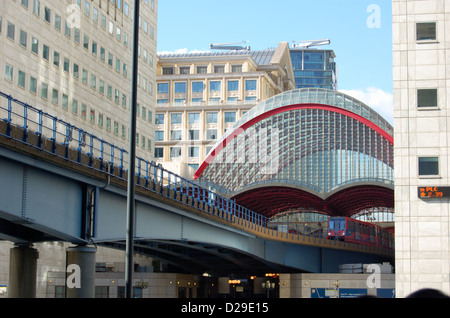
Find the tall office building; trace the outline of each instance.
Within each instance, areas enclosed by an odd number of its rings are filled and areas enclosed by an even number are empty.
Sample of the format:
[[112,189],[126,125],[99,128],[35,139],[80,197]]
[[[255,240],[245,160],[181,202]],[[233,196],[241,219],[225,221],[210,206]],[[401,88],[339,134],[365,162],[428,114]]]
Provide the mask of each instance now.
[[294,44],[290,51],[293,67],[296,88],[323,88],[333,90],[337,90],[337,67],[334,60],[336,56],[333,50],[322,50],[314,48],[308,48],[304,46],[299,46]]
[[450,66],[447,52],[450,48],[450,42],[446,30],[450,29],[450,11],[449,2],[445,0],[393,0],[393,51],[394,97],[395,183],[396,291],[397,297],[405,297],[410,293],[422,288],[429,287],[438,289],[450,294],[450,207],[448,195],[441,187],[450,185],[449,159],[450,113],[449,85],[450,81]]
[[155,160],[175,172],[191,178],[216,141],[246,112],[260,102],[279,93],[295,88],[288,43],[280,42],[277,48],[257,51],[242,50],[238,51],[229,51],[225,50],[200,53],[174,54],[162,54],[158,56],[157,85],[157,105],[155,117]]
[[[132,21],[133,0],[1,0],[0,8],[0,91],[107,141],[125,149],[128,148],[131,81]],[[137,155],[149,159],[153,159],[153,124],[156,99],[156,46],[157,0],[141,0],[140,11],[139,75],[138,90],[139,116],[137,122],[138,141],[137,146]],[[65,251],[66,243],[35,243],[40,255],[37,272],[37,297],[53,297],[56,290],[64,290],[64,286],[49,283],[49,271],[66,273]],[[8,264],[10,244],[4,240],[0,245],[0,285],[4,287],[0,292],[0,297],[4,296],[5,287],[8,283]],[[96,262],[123,262],[125,252],[99,247],[96,257]],[[0,119],[8,104],[6,98],[0,98]],[[146,258],[140,263],[147,266],[151,265],[151,259]],[[39,120],[31,117],[35,113],[29,112],[29,120]],[[52,122],[44,122],[44,125],[51,126]],[[54,292],[51,296],[48,286]]]
[[[130,100],[131,94],[132,8],[133,0],[66,0],[62,1],[26,0],[9,0],[0,2],[0,66],[2,73],[0,80],[0,91],[97,136],[124,149],[128,149]],[[155,108],[156,48],[157,0],[143,0],[140,9],[139,78],[138,102],[139,106],[137,155],[149,159],[153,159],[153,117]]]

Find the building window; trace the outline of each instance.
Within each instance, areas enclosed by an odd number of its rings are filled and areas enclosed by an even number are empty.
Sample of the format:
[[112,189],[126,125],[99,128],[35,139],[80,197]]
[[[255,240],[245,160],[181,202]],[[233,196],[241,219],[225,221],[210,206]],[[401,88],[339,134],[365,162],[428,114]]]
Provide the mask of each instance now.
[[181,147],[170,147],[170,157],[173,158],[177,158],[181,157]]
[[180,67],[179,70],[180,74],[187,75],[185,74],[190,74],[190,67],[188,66],[186,67]]
[[163,70],[163,75],[173,75],[174,73],[173,67],[164,67]]
[[95,286],[95,298],[109,298],[109,287],[107,286]]
[[232,65],[231,68],[232,68],[232,72],[235,73],[241,73],[242,71],[242,65]]
[[188,116],[189,120],[189,124],[199,124],[200,122],[200,113],[189,113]]
[[203,93],[203,82],[193,82],[192,85],[192,93]]
[[221,90],[221,81],[214,81],[210,82],[210,92],[220,92]]
[[27,33],[25,31],[21,30],[20,31],[20,45],[24,47],[25,49],[27,46]]
[[246,80],[245,83],[245,89],[248,91],[256,90],[257,82],[256,80]]
[[197,66],[197,74],[206,74],[207,72],[207,66]]
[[58,103],[58,97],[59,95],[58,90],[54,89],[52,89],[52,103],[57,105]]
[[182,131],[180,130],[171,130],[171,141],[177,141],[182,140]]
[[199,156],[199,147],[189,147],[189,157],[192,158],[198,158]]
[[24,72],[19,70],[18,73],[18,86],[22,88],[25,88],[25,74]]
[[30,77],[30,92],[34,94],[36,94],[37,90],[37,79],[31,76]]
[[7,37],[14,41],[15,37],[15,25],[9,22],[8,21],[7,28]]
[[59,52],[55,51],[54,50],[53,60],[53,64],[57,67],[59,67],[60,61],[60,56]]
[[154,152],[154,157],[157,158],[163,158],[164,156],[164,148],[160,147],[155,147]]
[[223,65],[215,65],[214,68],[214,73],[224,73],[225,71],[225,66]]
[[180,113],[173,113],[175,114],[171,114],[171,124],[181,124],[182,122],[182,114]]
[[48,61],[49,59],[49,48],[48,46],[44,44],[43,47],[43,58]]
[[155,114],[155,124],[160,125],[162,124],[163,126],[164,122],[164,114]]
[[50,8],[46,7],[44,9],[44,20],[48,23],[50,24],[51,22],[51,12]]
[[68,95],[66,94],[62,94],[62,105],[63,109],[66,109],[67,111],[68,107]]
[[437,101],[437,89],[418,89],[417,92],[417,106],[420,107],[436,107],[438,106]]
[[227,91],[238,91],[239,89],[239,81],[228,81],[227,85],[228,85],[227,89],[229,90]]
[[157,85],[158,93],[165,94],[169,93],[168,92],[168,83],[158,83]]
[[5,70],[5,79],[9,81],[13,81],[13,67],[11,65],[7,64],[6,63]]
[[225,123],[234,123],[236,120],[236,113],[234,112],[226,112],[224,113],[225,119]]
[[417,23],[416,26],[416,39],[417,41],[436,40],[436,23],[434,22],[431,22],[427,23]]
[[36,54],[38,54],[39,41],[36,38],[32,37],[31,47],[31,51]]
[[155,131],[155,141],[163,141],[164,139],[164,131]]
[[200,134],[199,130],[189,130],[189,140],[199,140],[199,134]]
[[218,113],[216,112],[210,112],[206,114],[206,118],[207,124],[213,124],[218,122]]
[[437,157],[419,157],[418,160],[418,172],[419,176],[426,176],[439,175],[439,158]]
[[186,93],[186,83],[184,82],[178,82],[180,83],[175,83],[175,93],[184,93],[182,94]]
[[213,140],[217,139],[217,129],[207,129],[206,132],[206,139],[209,140]]

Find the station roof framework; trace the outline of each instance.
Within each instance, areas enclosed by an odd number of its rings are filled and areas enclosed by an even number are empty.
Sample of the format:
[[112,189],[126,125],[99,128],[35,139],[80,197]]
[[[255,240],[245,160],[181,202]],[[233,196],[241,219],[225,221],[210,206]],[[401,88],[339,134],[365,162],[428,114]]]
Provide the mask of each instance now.
[[309,208],[313,211],[335,215],[351,216],[365,209],[378,208],[394,209],[393,188],[393,128],[385,119],[367,105],[345,94],[333,90],[310,88],[293,90],[275,96],[255,106],[230,129],[223,136],[214,146],[194,176],[198,181],[234,198],[236,202],[268,217],[290,210]]

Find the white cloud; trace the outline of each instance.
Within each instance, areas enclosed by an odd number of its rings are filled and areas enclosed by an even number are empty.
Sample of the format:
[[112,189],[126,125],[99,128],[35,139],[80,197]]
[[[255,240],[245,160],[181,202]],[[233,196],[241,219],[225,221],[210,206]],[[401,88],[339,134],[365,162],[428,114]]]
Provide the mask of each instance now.
[[387,120],[391,124],[393,124],[393,95],[390,93],[378,88],[374,87],[370,87],[365,89],[339,90],[341,92],[355,98],[369,106],[377,112]]

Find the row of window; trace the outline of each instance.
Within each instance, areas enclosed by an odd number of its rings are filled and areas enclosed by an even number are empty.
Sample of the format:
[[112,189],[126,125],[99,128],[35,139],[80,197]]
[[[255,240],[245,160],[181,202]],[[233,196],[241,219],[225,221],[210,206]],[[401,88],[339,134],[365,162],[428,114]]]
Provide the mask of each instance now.
[[[57,88],[50,88],[48,84],[43,82],[41,85],[40,91],[38,93],[38,80],[34,77],[30,75],[29,78],[29,92],[35,95],[40,95],[41,98],[45,100],[50,100],[53,104],[58,106],[61,101],[61,105],[64,110],[71,110],[72,114],[76,115],[80,115],[82,120],[88,120],[93,124],[97,124],[99,128],[104,128],[110,132],[125,139],[127,134],[127,129],[125,125],[114,120],[100,112],[96,115],[96,111],[93,107],[88,108],[87,104],[80,102],[75,98],[70,99],[68,95],[64,93],[60,93]],[[145,107],[138,105],[138,114],[144,119],[148,119],[151,123],[152,119],[152,112]],[[6,63],[5,70],[5,80],[12,82],[14,81],[14,67]],[[139,137],[137,133],[137,141],[140,146],[149,150],[151,150],[151,140],[143,136]],[[18,74],[17,85],[25,90],[27,74],[19,69]],[[117,97],[119,93],[114,94]],[[122,98],[126,100],[126,96]]]
[[[188,140],[200,140],[200,130],[196,129],[191,129],[187,131],[188,136]],[[170,133],[170,140],[173,141],[181,141],[182,139],[182,130],[171,130]],[[218,130],[216,129],[207,129],[206,132],[206,140],[216,140],[218,137]],[[155,140],[156,142],[160,141],[164,141],[164,131],[160,130],[156,130],[158,131],[155,131]]]
[[[108,29],[108,33],[116,38],[119,42],[123,42],[124,46],[128,48],[129,40],[128,34],[122,31],[118,23],[114,29],[114,23],[109,20]],[[70,17],[64,21],[64,35],[71,38],[73,29],[74,41],[80,45],[81,39],[80,30],[72,24]],[[141,58],[151,66],[153,66],[153,55],[144,48],[144,50],[139,44],[138,53]],[[101,60],[105,62],[105,50],[102,46],[97,53],[98,46],[96,41],[92,40],[91,47],[91,51],[94,56],[100,55]],[[62,20],[61,16],[54,12],[54,28],[60,32],[62,28]],[[51,25],[51,18],[52,14],[50,8],[45,7],[44,12],[44,20]],[[8,38],[14,40],[14,25],[9,23],[8,24]],[[83,47],[89,51],[89,39],[88,35],[83,35]],[[39,16],[40,8],[40,4],[38,0],[34,0],[35,4],[33,10],[33,12]],[[105,15],[101,14],[101,26],[105,31],[107,27],[107,20]],[[98,23],[98,10],[93,7],[93,12],[92,20],[96,23]],[[26,47],[26,33],[21,31],[20,39],[22,45]],[[113,64],[113,58],[111,53],[108,54],[108,63],[111,67]],[[144,21],[144,30],[147,34],[148,23]],[[89,0],[84,0],[88,3],[85,6],[85,15],[86,13],[86,8],[89,8]],[[28,1],[26,0],[26,5],[23,4],[25,0],[22,0],[22,4],[28,8]],[[1,17],[0,19],[0,32],[1,30]],[[119,64],[118,71],[120,71],[120,62]],[[116,69],[117,67],[117,58],[116,60]],[[124,73],[126,68],[124,64]]]
[[[181,66],[179,67],[178,68],[178,74],[182,75],[186,75],[191,74],[191,70],[192,70],[191,66]],[[208,72],[208,67],[204,65],[200,65],[195,67],[195,74],[207,74]],[[175,73],[175,67],[163,67],[162,70],[162,75],[174,75]],[[243,69],[242,64],[238,64],[236,65],[231,65],[230,72],[235,73],[242,73]],[[213,73],[225,73],[225,65],[214,65],[212,69]]]
[[[170,125],[181,125],[182,121],[183,113],[170,113]],[[218,112],[206,112],[206,124],[214,124],[218,123]],[[237,113],[234,111],[230,111],[228,112],[224,112],[224,123],[234,123],[237,118]],[[195,124],[200,124],[200,113],[188,113],[188,125]],[[160,125],[164,125],[165,121],[165,113],[159,113],[155,115],[155,124]],[[243,115],[247,112],[243,111]]]
[[[192,82],[191,89],[191,93],[203,93],[204,91],[205,85],[203,81],[196,82]],[[176,94],[185,93],[187,92],[187,82],[174,82],[174,91]],[[222,92],[222,81],[209,81],[209,92]],[[239,80],[227,80],[227,92],[235,92],[239,90]],[[256,91],[257,87],[257,80],[245,80],[245,91]],[[157,83],[157,90],[158,94],[169,94],[169,83]]]
[[[98,8],[91,4],[92,0],[84,0],[84,15],[92,19],[93,22],[98,23],[99,21],[99,13]],[[41,9],[41,0],[21,0],[22,6],[28,9],[30,5],[30,2],[32,2],[32,12],[36,15],[40,17]],[[149,35],[152,40],[155,36],[155,31],[153,26],[146,20],[139,16],[139,27],[142,28],[145,33]],[[112,5],[120,11],[122,11],[128,17],[130,12],[128,3],[124,1],[122,7],[122,0],[117,0],[115,3],[114,0],[110,0]],[[43,15],[44,21],[51,24],[51,8],[44,6]],[[61,16],[55,13],[55,28],[58,28],[60,31],[61,23]],[[74,2],[79,8],[80,12],[74,12],[74,14],[81,14],[82,0],[77,0],[73,1],[71,0],[67,0],[67,2],[72,3]],[[102,13],[100,16],[101,26],[106,30],[106,18]],[[154,0],[150,0],[150,7],[153,12],[154,10]],[[145,3],[148,4],[149,0],[145,0]],[[102,0],[100,0],[100,8]],[[110,26],[110,34],[112,32]]]
[[[170,159],[178,159],[182,157],[182,147],[176,146],[172,147],[169,147],[169,153]],[[195,158],[199,158],[200,148],[201,147],[196,146],[188,147],[188,158],[195,159]],[[155,147],[154,154],[154,158],[157,159],[163,159],[164,157],[164,147]],[[209,153],[209,152],[212,148],[212,146],[206,146],[205,149],[205,155]],[[197,166],[198,169],[198,163],[196,166]]]
[[[440,174],[439,167],[439,157],[434,156],[426,157],[418,157],[418,176],[437,176]],[[437,30],[435,22],[427,22],[425,23],[416,23],[416,41],[420,42],[421,41],[437,41]],[[438,89],[417,89],[417,107],[438,107]]]

